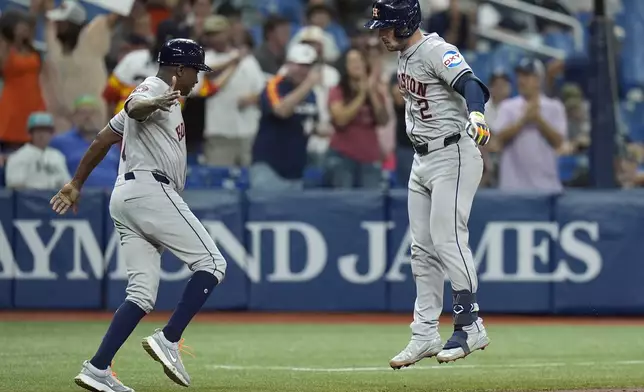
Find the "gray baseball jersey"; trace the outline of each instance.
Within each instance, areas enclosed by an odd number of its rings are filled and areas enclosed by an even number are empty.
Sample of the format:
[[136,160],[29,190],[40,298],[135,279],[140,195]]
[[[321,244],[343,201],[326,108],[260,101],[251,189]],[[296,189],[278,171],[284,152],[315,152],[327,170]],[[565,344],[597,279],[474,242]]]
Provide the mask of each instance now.
[[[455,293],[476,293],[478,285],[475,264],[468,243],[469,234],[467,225],[473,200],[481,178],[483,165],[481,155],[474,141],[464,131],[468,121],[468,113],[465,99],[453,89],[454,82],[471,69],[456,47],[447,43],[438,34],[430,34],[400,54],[398,69],[399,86],[406,101],[406,123],[408,136],[417,144],[430,142],[435,150],[426,154],[415,154],[409,182],[408,207],[412,243],[411,250],[411,267],[417,290],[413,323],[411,327],[414,339],[430,341],[437,336],[438,318],[442,312],[444,279],[446,273]],[[452,136],[460,133],[460,138]],[[468,305],[466,309],[476,309]]]
[[[185,184],[186,172],[186,162],[187,158],[185,136],[185,127],[180,104],[178,103],[168,112],[158,110],[152,114],[144,121],[139,121],[126,117],[123,135],[123,147],[121,156],[124,166],[124,171],[155,171],[163,174],[171,180],[178,191],[182,190]],[[166,83],[155,76],[146,78],[129,96],[125,103],[135,97],[149,98],[161,95],[171,87]]]
[[460,132],[464,129],[468,116],[467,108],[464,98],[452,89],[453,83],[466,72],[471,70],[468,64],[455,46],[448,43],[435,33],[424,36],[422,40],[400,54],[397,73],[399,86],[406,101],[406,120],[407,132],[411,140],[418,143]]
[[[122,110],[109,121],[110,129],[123,137],[119,173],[110,200],[110,213],[121,239],[121,246],[128,272],[127,299],[148,312],[153,309],[159,287],[161,255],[165,249],[170,250],[193,271],[201,270],[213,273],[220,283],[224,278],[227,264],[210,235],[178,193],[184,186],[186,165],[185,130],[180,106],[176,105],[170,112],[156,111],[143,122],[132,119]],[[134,90],[130,97],[138,95],[148,97],[161,95],[170,88],[166,83],[155,77],[150,77]],[[175,184],[168,184],[159,181],[151,172],[162,173]],[[132,177],[125,176],[129,172],[135,173]]]

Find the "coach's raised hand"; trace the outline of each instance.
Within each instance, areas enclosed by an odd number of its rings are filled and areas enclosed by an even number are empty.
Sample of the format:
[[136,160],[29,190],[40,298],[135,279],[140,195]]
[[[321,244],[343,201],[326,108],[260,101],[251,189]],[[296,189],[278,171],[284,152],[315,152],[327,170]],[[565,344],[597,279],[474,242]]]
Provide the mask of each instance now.
[[172,107],[176,104],[181,96],[180,90],[175,90],[177,80],[176,76],[172,76],[172,83],[170,87],[163,95],[153,98],[152,98],[154,106],[158,109],[164,111],[170,111]]
[[[173,75],[171,87],[161,95],[152,97],[146,97],[139,95],[135,95],[126,102],[125,111],[129,117],[142,122],[147,120],[151,114],[159,110],[168,112],[178,101],[181,95],[180,91],[175,91],[177,80]],[[135,94],[137,90],[146,91],[149,89],[147,85],[142,84],[134,90]]]

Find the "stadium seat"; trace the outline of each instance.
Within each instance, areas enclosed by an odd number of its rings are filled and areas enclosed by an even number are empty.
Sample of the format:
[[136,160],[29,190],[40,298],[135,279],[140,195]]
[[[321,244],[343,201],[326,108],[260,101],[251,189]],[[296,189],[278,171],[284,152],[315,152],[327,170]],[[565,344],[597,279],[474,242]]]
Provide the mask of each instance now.
[[570,54],[575,52],[574,38],[573,38],[572,34],[565,32],[551,32],[543,35],[543,44],[559,49],[564,50],[565,52]]
[[233,168],[231,171],[231,178],[234,182],[236,189],[241,190],[247,190],[250,186],[250,177],[248,168],[242,168]]
[[[402,184],[400,184],[399,185],[398,178],[396,171],[390,170],[383,170],[383,176],[388,187],[391,188],[402,188]],[[406,183],[405,186],[406,188]]]
[[[256,44],[256,46],[260,46],[264,40],[263,35],[263,25],[254,25],[249,28],[249,31],[253,39]],[[294,22],[290,22],[291,31],[290,29],[291,36],[291,40],[295,34],[300,30],[302,24]]]
[[642,46],[641,41],[644,36],[644,2],[640,1],[629,1],[624,3],[624,12],[616,18],[625,31],[625,37],[616,63],[619,68],[622,77],[621,80],[622,90],[625,94],[631,89],[644,86],[644,69],[641,65],[644,61],[644,46]]
[[305,169],[303,179],[305,189],[306,188],[318,188],[324,186],[325,175],[324,170],[320,167],[310,166]]
[[508,69],[514,69],[515,65],[520,61],[520,59],[526,56],[527,52],[521,48],[512,45],[500,44],[493,52],[491,58],[491,66],[495,69],[501,67]]
[[207,183],[209,187],[216,188],[226,188],[231,189],[235,187],[234,181],[231,175],[231,168],[229,167],[207,166],[203,166],[206,175]]
[[628,130],[628,138],[633,142],[644,142],[644,102],[634,103],[622,102],[620,106],[620,112],[622,119]]
[[472,52],[470,53],[464,54],[467,61],[470,66],[474,72],[484,83],[488,83],[493,70],[492,63],[492,53]]
[[587,28],[590,24],[594,16],[594,15],[592,11],[579,11],[581,12],[577,12],[575,16],[583,26]]
[[187,156],[187,164],[190,165],[198,165],[198,161],[199,155],[198,153],[188,153]]
[[248,29],[251,36],[256,44],[256,46],[259,46],[263,41],[263,26],[259,25],[256,25],[252,26]]
[[292,22],[297,23],[302,23],[304,16],[304,7],[301,2],[289,0],[266,0],[264,1],[258,2],[258,10],[263,16],[267,16],[273,14],[279,15],[286,18]]
[[576,171],[580,165],[579,156],[575,155],[563,155],[565,156],[560,156],[558,161],[559,175],[561,181],[566,182],[572,180],[574,175]]
[[234,167],[226,167],[199,165],[189,165],[186,182],[186,188],[217,189],[244,189],[248,187],[249,180],[247,170]]
[[343,27],[337,23],[333,22],[326,28],[326,32],[330,34],[333,38],[340,52],[344,52],[350,48],[350,41]]
[[188,165],[188,169],[187,171],[185,189],[199,189],[208,188],[206,177],[204,173],[203,167],[199,165]]

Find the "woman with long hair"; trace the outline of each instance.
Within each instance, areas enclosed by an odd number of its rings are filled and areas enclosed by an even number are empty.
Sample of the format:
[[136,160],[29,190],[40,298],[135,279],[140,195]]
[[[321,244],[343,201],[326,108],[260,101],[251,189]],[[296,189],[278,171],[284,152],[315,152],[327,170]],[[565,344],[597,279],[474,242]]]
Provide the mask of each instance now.
[[45,111],[45,103],[42,96],[40,80],[41,72],[43,70],[41,56],[32,44],[33,36],[34,22],[28,13],[18,10],[7,10],[0,18],[0,67],[4,84],[0,98],[0,149],[7,151],[15,150],[23,144],[32,140],[27,131],[27,119],[32,112]]
[[363,53],[356,49],[349,49],[341,58],[338,64],[340,83],[330,91],[329,105],[334,131],[327,154],[326,167],[330,185],[335,188],[376,188],[380,186],[383,179],[381,167],[383,156],[378,134],[378,126],[386,124],[389,119],[386,103],[386,87],[381,82],[379,72],[371,72],[369,65]]

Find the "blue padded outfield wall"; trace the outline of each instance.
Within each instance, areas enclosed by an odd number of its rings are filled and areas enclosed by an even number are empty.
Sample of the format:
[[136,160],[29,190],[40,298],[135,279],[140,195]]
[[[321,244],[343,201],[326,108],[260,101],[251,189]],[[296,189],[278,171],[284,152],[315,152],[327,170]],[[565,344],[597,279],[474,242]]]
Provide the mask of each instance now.
[[[234,191],[194,191],[185,191],[184,198],[214,238],[229,263],[227,277],[206,305],[207,309],[277,311],[411,312],[415,290],[409,264],[409,234],[405,191],[378,192],[356,191],[310,191],[294,194],[241,193]],[[477,195],[470,220],[471,242],[480,275],[479,302],[484,312],[538,314],[644,314],[644,191],[597,191],[567,192],[561,195],[511,195],[483,189]],[[114,309],[123,301],[127,272],[108,210],[109,192],[85,190],[77,215],[56,216],[49,208],[50,192],[12,192],[0,190],[0,308],[37,309]],[[168,251],[162,261],[163,274],[157,304],[159,310],[172,310],[191,272]],[[450,289],[446,284],[445,310],[451,306]]]

